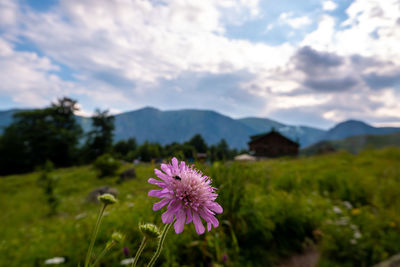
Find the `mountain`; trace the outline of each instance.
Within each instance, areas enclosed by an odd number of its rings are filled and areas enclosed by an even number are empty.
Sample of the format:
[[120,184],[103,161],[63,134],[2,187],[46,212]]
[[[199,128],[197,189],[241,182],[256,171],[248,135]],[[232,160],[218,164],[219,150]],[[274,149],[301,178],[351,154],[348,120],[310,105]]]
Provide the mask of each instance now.
[[[369,134],[379,135],[400,131],[400,128],[387,127],[377,128],[360,121],[350,120],[339,124],[327,131],[311,127],[286,125],[266,118],[259,118],[251,117],[239,119],[233,119],[214,111],[189,109],[183,110],[161,111],[154,108],[149,107],[119,114],[115,116],[115,141],[131,137],[135,137],[139,144],[146,141],[155,142],[166,144],[174,142],[184,142],[188,140],[196,134],[200,133],[209,145],[218,143],[223,137],[226,140],[230,147],[239,149],[247,148],[247,143],[250,139],[250,136],[270,131],[273,128],[294,141],[298,141],[301,147],[305,147],[316,143],[322,140],[336,140],[356,135]],[[0,111],[0,135],[3,128],[11,123],[13,114],[21,110],[13,109],[15,110]],[[89,131],[91,126],[91,122],[90,118],[77,116],[76,119],[86,133]]]
[[11,124],[13,119],[13,114],[17,112],[23,111],[25,110],[19,109],[9,109],[11,110],[0,111],[0,134],[3,132],[4,128]]
[[163,111],[153,108],[145,108],[134,111],[123,113],[116,116],[115,125],[116,126],[115,135],[116,140],[125,139],[134,136],[139,143],[146,141],[157,142],[164,144],[175,142],[183,142],[188,140],[196,134],[200,133],[208,144],[215,144],[224,138],[231,147],[240,148],[247,148],[247,144],[250,135],[257,133],[253,129],[236,120],[213,111],[201,110],[185,110]]
[[324,134],[320,138],[320,140],[338,140],[343,139],[347,137],[359,135],[383,135],[392,133],[400,131],[400,128],[390,127],[374,127],[365,123],[361,121],[349,120],[338,124],[329,130]]
[[386,147],[395,146],[400,147],[400,132],[393,133],[384,135],[362,135],[349,137],[341,140],[322,141],[301,150],[301,154],[308,155],[312,155],[327,152],[331,152],[339,150],[343,150],[347,151],[351,153],[358,153],[364,149],[373,148],[378,149]]
[[[272,127],[294,141],[298,140],[302,146],[310,144],[317,136],[321,135],[324,131],[309,127],[299,126],[289,126],[272,120],[259,118],[245,118],[236,120],[213,111],[203,110],[193,110],[189,109],[185,110],[161,111],[154,108],[148,107],[142,109],[115,115],[115,141],[135,137],[139,144],[146,141],[164,144],[175,142],[183,142],[187,141],[196,134],[200,133],[209,145],[218,143],[223,137],[231,147],[239,149],[247,148],[247,143],[250,139],[250,136],[270,131]],[[0,124],[4,127],[10,124],[12,119],[12,114],[19,110],[0,111]],[[91,126],[91,122],[90,118],[77,116],[76,119],[86,133],[89,131]]]
[[279,132],[283,135],[294,141],[298,141],[302,147],[304,147],[312,144],[321,139],[318,139],[326,132],[320,129],[304,126],[295,126],[285,125],[281,123],[268,119],[260,118],[248,117],[250,118],[244,118],[238,120],[254,130],[258,133],[268,132],[273,128]]

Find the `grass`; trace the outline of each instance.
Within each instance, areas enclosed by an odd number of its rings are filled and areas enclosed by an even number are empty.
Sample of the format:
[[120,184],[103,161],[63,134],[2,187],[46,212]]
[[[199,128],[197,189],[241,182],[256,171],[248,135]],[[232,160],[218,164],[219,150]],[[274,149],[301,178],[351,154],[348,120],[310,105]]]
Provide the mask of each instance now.
[[[310,246],[317,247],[321,254],[320,266],[370,266],[400,251],[400,149],[369,150],[354,156],[344,152],[328,155],[294,159],[286,158],[250,163],[216,163],[211,166],[198,165],[204,174],[212,177],[214,185],[219,188],[218,202],[223,206],[224,212],[219,218],[221,226],[200,237],[195,233],[193,225],[186,225],[183,234],[168,233],[166,245],[158,262],[164,266],[206,266],[211,263],[224,266],[272,266]],[[86,196],[94,189],[105,184],[117,188],[119,203],[109,208],[103,222],[95,247],[95,253],[99,253],[115,229],[127,235],[125,243],[114,249],[102,261],[103,266],[117,266],[124,257],[122,247],[127,247],[133,255],[139,246],[141,238],[138,228],[139,222],[152,222],[161,226],[161,212],[152,212],[152,204],[157,200],[147,196],[147,192],[154,187],[146,182],[149,177],[154,177],[153,170],[159,165],[141,164],[136,167],[137,178],[121,184],[116,183],[117,177],[99,179],[91,166],[58,169],[53,173],[59,178],[55,191],[61,201],[57,215],[48,216],[49,209],[43,191],[37,183],[40,173],[36,172],[24,175],[15,175],[0,178],[0,266],[42,266],[45,259],[60,256],[66,257],[65,266],[76,266],[83,263],[93,225],[100,205],[86,202]],[[155,242],[150,242],[139,262],[139,267],[149,260],[156,246]],[[121,170],[130,167],[126,164]]]

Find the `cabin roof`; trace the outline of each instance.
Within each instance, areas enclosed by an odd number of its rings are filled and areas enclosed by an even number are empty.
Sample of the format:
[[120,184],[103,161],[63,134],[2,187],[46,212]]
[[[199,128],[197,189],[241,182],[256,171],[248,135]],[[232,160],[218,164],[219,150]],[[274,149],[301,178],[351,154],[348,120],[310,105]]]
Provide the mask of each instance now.
[[278,132],[274,130],[271,130],[271,131],[255,135],[251,136],[250,135],[251,141],[250,140],[249,144],[254,143],[258,141],[264,137],[266,136],[277,135],[284,139],[285,139],[294,145],[299,145],[298,143],[286,137]]

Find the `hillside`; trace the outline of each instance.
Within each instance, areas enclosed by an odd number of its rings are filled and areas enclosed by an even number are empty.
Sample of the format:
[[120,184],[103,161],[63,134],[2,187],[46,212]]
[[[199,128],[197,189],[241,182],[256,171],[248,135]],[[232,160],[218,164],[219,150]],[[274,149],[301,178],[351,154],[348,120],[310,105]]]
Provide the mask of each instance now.
[[343,150],[347,151],[351,153],[358,153],[363,150],[372,148],[375,149],[379,149],[387,147],[400,147],[400,132],[390,134],[382,135],[362,135],[349,137],[342,140],[326,141],[322,141],[301,150],[301,154],[310,155],[321,153],[328,150],[332,148],[335,150]]
[[184,142],[188,140],[196,134],[200,133],[208,144],[215,144],[223,138],[227,141],[230,146],[236,148],[245,148],[250,135],[255,134],[254,130],[239,122],[229,117],[225,116],[213,111],[193,110],[162,111],[152,108],[146,108],[117,115],[115,124],[116,126],[115,134],[116,140],[129,138],[134,136],[140,144],[145,141],[156,142],[163,144],[175,142]]
[[[157,266],[183,266],[194,267],[200,264],[217,266],[278,266],[281,260],[298,253],[304,248],[314,244],[321,256],[319,266],[371,266],[400,251],[400,217],[399,170],[400,149],[385,149],[365,152],[359,155],[337,153],[332,155],[291,159],[278,159],[247,163],[219,163],[212,166],[196,165],[205,175],[212,177],[213,186],[218,188],[217,202],[224,208],[223,213],[217,216],[220,223],[218,227],[202,235],[197,235],[192,223],[186,224],[183,233],[177,234],[171,229]],[[86,201],[89,192],[101,186],[108,185],[118,190],[118,204],[108,207],[95,244],[95,252],[99,253],[115,230],[121,231],[126,237],[124,243],[113,247],[98,266],[120,266],[121,261],[134,255],[142,239],[137,226],[142,222],[152,222],[162,228],[161,215],[166,209],[153,212],[152,205],[159,200],[148,196],[148,191],[157,187],[146,182],[149,177],[154,177],[154,168],[159,168],[158,164],[140,164],[135,166],[128,164],[120,168],[120,172],[127,168],[135,167],[137,177],[122,184],[117,183],[118,175],[98,180],[93,166],[82,166],[56,170],[51,174],[58,178],[53,187],[60,204],[55,215],[49,216],[49,204],[39,182],[40,173],[34,172],[29,174],[0,177],[0,186],[0,266],[43,266],[46,259],[63,256],[67,261],[59,266],[82,266],[96,218],[100,205]],[[145,266],[156,247],[156,242],[149,242],[137,266]]]
[[338,124],[329,130],[324,134],[320,138],[320,140],[338,140],[343,139],[347,137],[361,135],[383,135],[392,133],[400,131],[400,128],[390,127],[374,127],[365,123],[361,121],[349,120]]

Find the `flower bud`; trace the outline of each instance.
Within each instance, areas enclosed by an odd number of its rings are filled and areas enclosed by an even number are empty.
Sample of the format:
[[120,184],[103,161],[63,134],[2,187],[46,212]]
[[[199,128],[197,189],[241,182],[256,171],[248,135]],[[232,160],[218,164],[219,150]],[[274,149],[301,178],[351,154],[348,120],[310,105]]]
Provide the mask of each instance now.
[[149,223],[145,223],[147,224],[143,224],[139,225],[139,228],[141,232],[145,235],[145,237],[150,239],[157,238],[160,236],[160,232],[157,226],[153,224]]
[[124,239],[124,235],[119,232],[114,232],[111,237],[112,240],[117,243],[122,243]]
[[111,194],[105,193],[107,194],[105,194],[98,196],[98,200],[104,204],[107,205],[115,204],[117,201],[115,197]]

